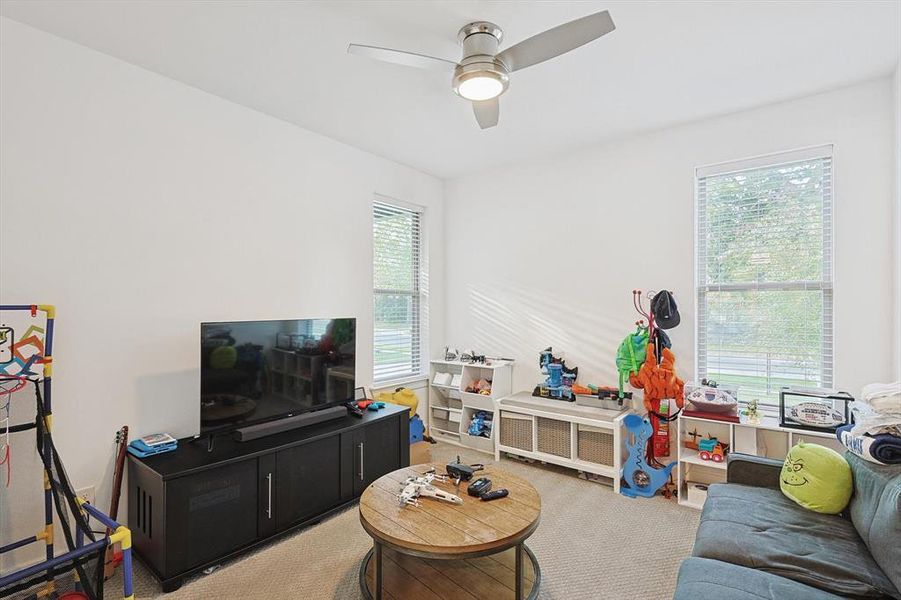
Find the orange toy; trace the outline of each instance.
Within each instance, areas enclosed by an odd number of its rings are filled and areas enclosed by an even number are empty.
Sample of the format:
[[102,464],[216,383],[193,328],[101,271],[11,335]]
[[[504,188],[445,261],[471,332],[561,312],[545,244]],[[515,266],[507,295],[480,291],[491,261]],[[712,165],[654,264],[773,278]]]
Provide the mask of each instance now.
[[659,406],[659,400],[667,398],[674,399],[677,407],[681,409],[684,404],[684,382],[675,373],[675,356],[671,349],[665,347],[662,352],[661,364],[657,364],[655,354],[655,347],[653,343],[649,342],[646,349],[646,359],[639,369],[638,374],[630,374],[630,384],[634,387],[644,390],[644,406],[650,412],[654,411],[653,406]]
[[644,390],[644,405],[649,414],[653,430],[651,442],[648,451],[650,460],[658,456],[669,456],[669,422],[674,416],[673,406],[669,405],[666,414],[661,414],[661,400],[672,399],[679,410],[684,406],[684,382],[675,373],[675,354],[668,348],[663,348],[660,365],[656,363],[655,345],[649,341],[646,350],[646,357],[637,374],[630,374],[630,385]]

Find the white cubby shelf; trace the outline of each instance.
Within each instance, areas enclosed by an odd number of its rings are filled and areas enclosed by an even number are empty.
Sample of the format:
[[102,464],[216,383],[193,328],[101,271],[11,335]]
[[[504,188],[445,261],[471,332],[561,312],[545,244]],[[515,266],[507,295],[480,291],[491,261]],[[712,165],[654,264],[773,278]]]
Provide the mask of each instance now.
[[679,504],[698,509],[703,508],[703,503],[694,503],[687,500],[688,485],[694,483],[707,485],[726,481],[726,461],[718,463],[701,459],[698,452],[684,446],[683,442],[689,438],[688,434],[696,429],[700,438],[712,435],[721,441],[729,444],[729,451],[783,460],[791,446],[802,441],[812,441],[843,453],[844,449],[832,433],[793,429],[780,426],[777,417],[763,416],[758,423],[752,423],[744,417],[737,423],[683,415],[679,415],[675,442],[677,446],[677,479]]
[[[499,415],[497,401],[511,394],[513,361],[492,361],[487,364],[440,360],[434,360],[430,362],[427,427],[431,436],[437,440],[493,454],[495,450]],[[492,414],[491,437],[469,436],[468,429],[473,415],[481,409]],[[466,392],[467,388],[480,379],[486,379],[492,382],[490,395]],[[459,376],[458,385],[435,384],[435,376],[441,372]]]

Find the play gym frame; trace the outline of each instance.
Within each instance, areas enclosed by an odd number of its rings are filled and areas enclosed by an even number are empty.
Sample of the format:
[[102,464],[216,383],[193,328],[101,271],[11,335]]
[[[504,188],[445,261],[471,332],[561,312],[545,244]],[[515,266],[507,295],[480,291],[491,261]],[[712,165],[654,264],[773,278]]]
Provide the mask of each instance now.
[[[52,403],[51,399],[53,338],[55,318],[55,307],[51,305],[0,305],[0,312],[28,311],[33,320],[40,311],[46,318],[46,327],[29,326],[20,340],[11,339],[7,340],[13,358],[0,366],[0,379],[15,382],[16,387],[4,390],[10,403],[13,392],[23,389],[30,383],[34,385],[37,402],[37,414],[34,422],[7,427],[10,434],[37,429],[37,449],[43,460],[44,492],[44,526],[36,534],[0,547],[0,555],[34,543],[44,541],[46,559],[41,562],[0,577],[0,596],[43,585],[33,596],[37,598],[56,597],[56,576],[74,569],[75,591],[86,592],[85,588],[102,589],[103,570],[101,565],[108,548],[119,543],[122,551],[123,600],[133,600],[131,533],[129,529],[112,519],[82,498],[75,497],[51,438],[52,420]],[[64,531],[69,552],[57,555],[54,549],[54,503],[63,527],[68,521],[60,511],[67,505],[73,512],[76,532],[74,543],[69,530]],[[96,588],[82,581],[79,575],[93,555],[100,566],[97,576],[100,582]],[[96,539],[87,523],[92,517],[106,528],[106,533]],[[21,349],[27,346],[37,349],[28,356]],[[42,372],[39,376],[31,367],[42,366]],[[44,334],[43,345],[39,339],[39,332]],[[10,373],[9,368],[18,369],[17,373]],[[6,335],[13,335],[10,327]],[[91,539],[86,544],[86,533]],[[60,498],[61,491],[66,497]]]

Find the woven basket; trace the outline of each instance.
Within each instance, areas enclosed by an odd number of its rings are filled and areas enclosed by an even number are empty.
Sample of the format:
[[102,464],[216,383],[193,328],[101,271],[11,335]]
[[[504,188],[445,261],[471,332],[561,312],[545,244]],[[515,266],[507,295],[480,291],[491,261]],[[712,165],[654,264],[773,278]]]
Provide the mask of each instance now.
[[538,451],[544,453],[566,458],[571,458],[571,426],[569,422],[552,419],[537,417],[537,439]]
[[501,412],[500,445],[515,448],[528,451],[532,451],[532,421],[531,417],[524,417],[502,411]]
[[614,437],[612,433],[606,431],[579,425],[577,445],[578,458],[584,461],[608,466],[612,466],[614,458]]

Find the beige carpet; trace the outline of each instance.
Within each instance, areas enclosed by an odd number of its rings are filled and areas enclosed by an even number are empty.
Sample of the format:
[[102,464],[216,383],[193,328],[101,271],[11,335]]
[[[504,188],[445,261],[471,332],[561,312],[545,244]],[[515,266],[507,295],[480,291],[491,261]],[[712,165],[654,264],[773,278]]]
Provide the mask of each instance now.
[[[528,542],[539,562],[542,573],[540,599],[663,599],[672,597],[679,563],[690,553],[700,513],[662,498],[630,499],[613,493],[610,487],[578,479],[574,471],[504,459],[502,467],[532,482],[543,497],[541,525]],[[224,565],[211,574],[192,577],[176,592],[164,595],[150,573],[137,561],[135,566],[136,598],[195,599],[358,599],[358,567],[372,543],[359,524],[356,505],[322,523],[267,546],[243,558]],[[464,462],[485,462],[489,455],[464,451],[446,444],[432,445],[432,459],[443,463],[460,451]],[[109,581],[105,598],[122,598],[119,580]]]

